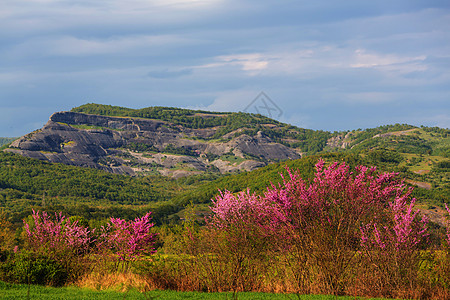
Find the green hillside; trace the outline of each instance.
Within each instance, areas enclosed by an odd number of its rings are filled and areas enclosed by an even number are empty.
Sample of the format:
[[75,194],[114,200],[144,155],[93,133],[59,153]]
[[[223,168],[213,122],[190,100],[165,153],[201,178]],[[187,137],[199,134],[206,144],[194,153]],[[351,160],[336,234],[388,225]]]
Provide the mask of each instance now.
[[446,157],[450,157],[450,130],[436,127],[419,127],[407,126],[411,128],[393,131],[375,133],[370,129],[365,130],[364,133],[356,134],[351,144],[352,150],[359,151],[359,150],[370,149],[378,147],[386,148],[397,151],[401,153],[426,154]]
[[164,204],[174,196],[181,187],[176,181],[162,176],[132,177],[121,175],[117,175],[94,169],[54,164],[28,158],[15,154],[0,152],[0,207],[4,207],[10,213],[13,221],[20,222],[22,218],[30,213],[32,208],[51,210],[62,210],[72,214],[82,215],[89,219],[101,219],[109,214],[134,217],[146,210],[168,209],[173,210],[172,206],[168,207]]
[[[99,222],[110,216],[133,218],[148,210],[152,211],[156,224],[177,221],[183,208],[191,202],[197,204],[199,211],[206,211],[211,199],[221,190],[239,191],[248,188],[253,192],[263,192],[271,183],[276,184],[281,181],[280,173],[286,174],[285,168],[298,169],[305,179],[312,177],[315,163],[322,156],[327,162],[344,161],[353,166],[358,165],[377,166],[380,171],[399,172],[409,185],[416,186],[414,194],[423,205],[431,207],[450,203],[450,130],[436,127],[419,127],[403,124],[388,125],[370,129],[339,132],[314,131],[281,123],[263,116],[243,113],[218,113],[175,108],[155,107],[135,109],[95,104],[86,104],[71,111],[100,115],[156,119],[166,122],[170,126],[183,126],[189,128],[220,128],[214,139],[220,139],[223,134],[244,128],[235,134],[254,134],[261,130],[274,140],[291,147],[305,149],[303,159],[285,161],[271,164],[253,171],[236,174],[222,174],[210,171],[176,180],[158,175],[132,177],[108,173],[100,170],[49,163],[28,158],[12,153],[0,152],[0,207],[6,210],[11,220],[17,224],[35,208],[50,211],[62,211],[69,215],[77,215]],[[1,138],[0,142],[9,143],[14,139]],[[235,156],[222,158],[233,160]]]
[[[344,161],[353,166],[361,164],[378,166],[380,171],[393,171],[400,172],[402,177],[414,182],[429,183],[430,189],[416,187],[414,192],[421,202],[441,206],[445,203],[449,203],[450,181],[449,159],[426,155],[421,156],[407,155],[389,150],[371,150],[358,153],[328,153],[272,164],[254,171],[233,175],[204,174],[175,180],[160,176],[132,177],[112,174],[99,170],[48,163],[8,153],[0,153],[0,206],[6,208],[12,220],[18,223],[31,212],[32,208],[54,211],[62,210],[70,215],[80,215],[88,219],[101,220],[111,215],[132,218],[148,210],[153,210],[155,221],[159,224],[177,219],[176,213],[191,202],[200,205],[200,209],[204,210],[214,196],[218,194],[218,190],[229,190],[235,192],[248,188],[253,192],[262,192],[272,183],[276,184],[281,181],[280,173],[286,174],[286,166],[294,170],[298,169],[305,180],[313,175],[315,162],[321,157],[328,161]],[[412,172],[418,168],[429,168],[424,174]],[[421,167],[424,161],[433,161]]]

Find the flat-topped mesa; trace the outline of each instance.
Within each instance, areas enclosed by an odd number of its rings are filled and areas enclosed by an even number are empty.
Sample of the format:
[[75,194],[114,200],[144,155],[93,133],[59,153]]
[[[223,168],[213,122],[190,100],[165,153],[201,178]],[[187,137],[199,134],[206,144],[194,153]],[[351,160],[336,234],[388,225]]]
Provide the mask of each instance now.
[[131,175],[144,174],[159,174],[178,177],[208,171],[230,172],[242,170],[250,171],[274,161],[301,158],[295,150],[274,141],[259,130],[253,137],[247,134],[240,134],[217,138],[217,134],[222,127],[191,128],[162,120],[128,117],[105,116],[73,112],[55,112],[43,127],[14,141],[6,151],[14,152],[28,157],[71,165],[97,168],[111,172]]
[[117,130],[140,131],[154,131],[164,123],[164,122],[156,120],[146,119],[141,119],[125,117],[115,117],[95,115],[86,114],[82,113],[70,112],[56,112],[50,117],[50,121],[71,125],[84,125],[91,126],[108,128]]

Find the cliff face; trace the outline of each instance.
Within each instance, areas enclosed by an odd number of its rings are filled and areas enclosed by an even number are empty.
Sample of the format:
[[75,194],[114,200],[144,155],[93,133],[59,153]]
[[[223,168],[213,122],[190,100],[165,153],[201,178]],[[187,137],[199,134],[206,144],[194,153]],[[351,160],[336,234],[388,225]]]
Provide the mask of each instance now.
[[45,126],[41,129],[24,136],[13,142],[6,151],[18,153],[24,156],[70,165],[89,167],[105,170],[114,173],[133,175],[155,173],[177,177],[209,171],[214,171],[223,173],[241,170],[249,171],[275,161],[300,158],[300,154],[293,149],[275,142],[261,132],[251,136],[245,134],[237,135],[228,134],[219,139],[211,140],[220,128],[216,127],[201,129],[193,129],[158,120],[122,117],[113,117],[94,115],[72,112],[59,112],[53,114]]

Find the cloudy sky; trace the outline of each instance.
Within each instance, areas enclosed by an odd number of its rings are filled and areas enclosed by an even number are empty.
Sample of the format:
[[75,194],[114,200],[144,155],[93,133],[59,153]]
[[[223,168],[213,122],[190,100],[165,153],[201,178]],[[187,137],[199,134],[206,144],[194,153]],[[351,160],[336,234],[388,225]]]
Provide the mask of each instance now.
[[[0,136],[19,136],[41,127],[53,112],[66,110],[90,102],[137,108],[152,106],[169,106],[218,111],[251,111],[259,108],[264,113],[263,106],[272,107],[272,117],[297,126],[332,131],[374,127],[387,124],[402,123],[450,128],[450,2],[446,0],[378,0],[372,1],[350,0],[121,0],[0,0]],[[256,98],[263,91],[267,97]]]

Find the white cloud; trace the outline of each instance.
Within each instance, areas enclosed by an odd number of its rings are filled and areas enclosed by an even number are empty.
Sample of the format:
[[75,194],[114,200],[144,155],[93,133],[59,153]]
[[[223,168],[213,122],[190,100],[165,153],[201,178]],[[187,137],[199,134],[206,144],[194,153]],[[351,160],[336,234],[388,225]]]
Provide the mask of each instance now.
[[259,53],[252,53],[248,54],[239,54],[218,56],[212,59],[216,62],[213,62],[198,66],[193,67],[199,69],[214,69],[226,67],[235,67],[237,66],[240,70],[245,71],[248,75],[253,76],[258,74],[262,71],[268,68],[270,57],[263,55]]
[[427,56],[423,55],[413,57],[401,56],[389,54],[368,53],[365,49],[357,49],[354,53],[353,62],[349,65],[353,68],[375,68],[384,67],[388,70],[395,71],[399,71],[405,73],[416,71],[423,71],[427,69],[423,63]]
[[245,54],[231,55],[221,56],[217,57],[217,59],[224,62],[224,64],[237,65],[241,66],[242,70],[247,71],[258,71],[262,70],[267,69],[268,63],[268,58],[263,56],[259,53],[254,53],[252,54]]

